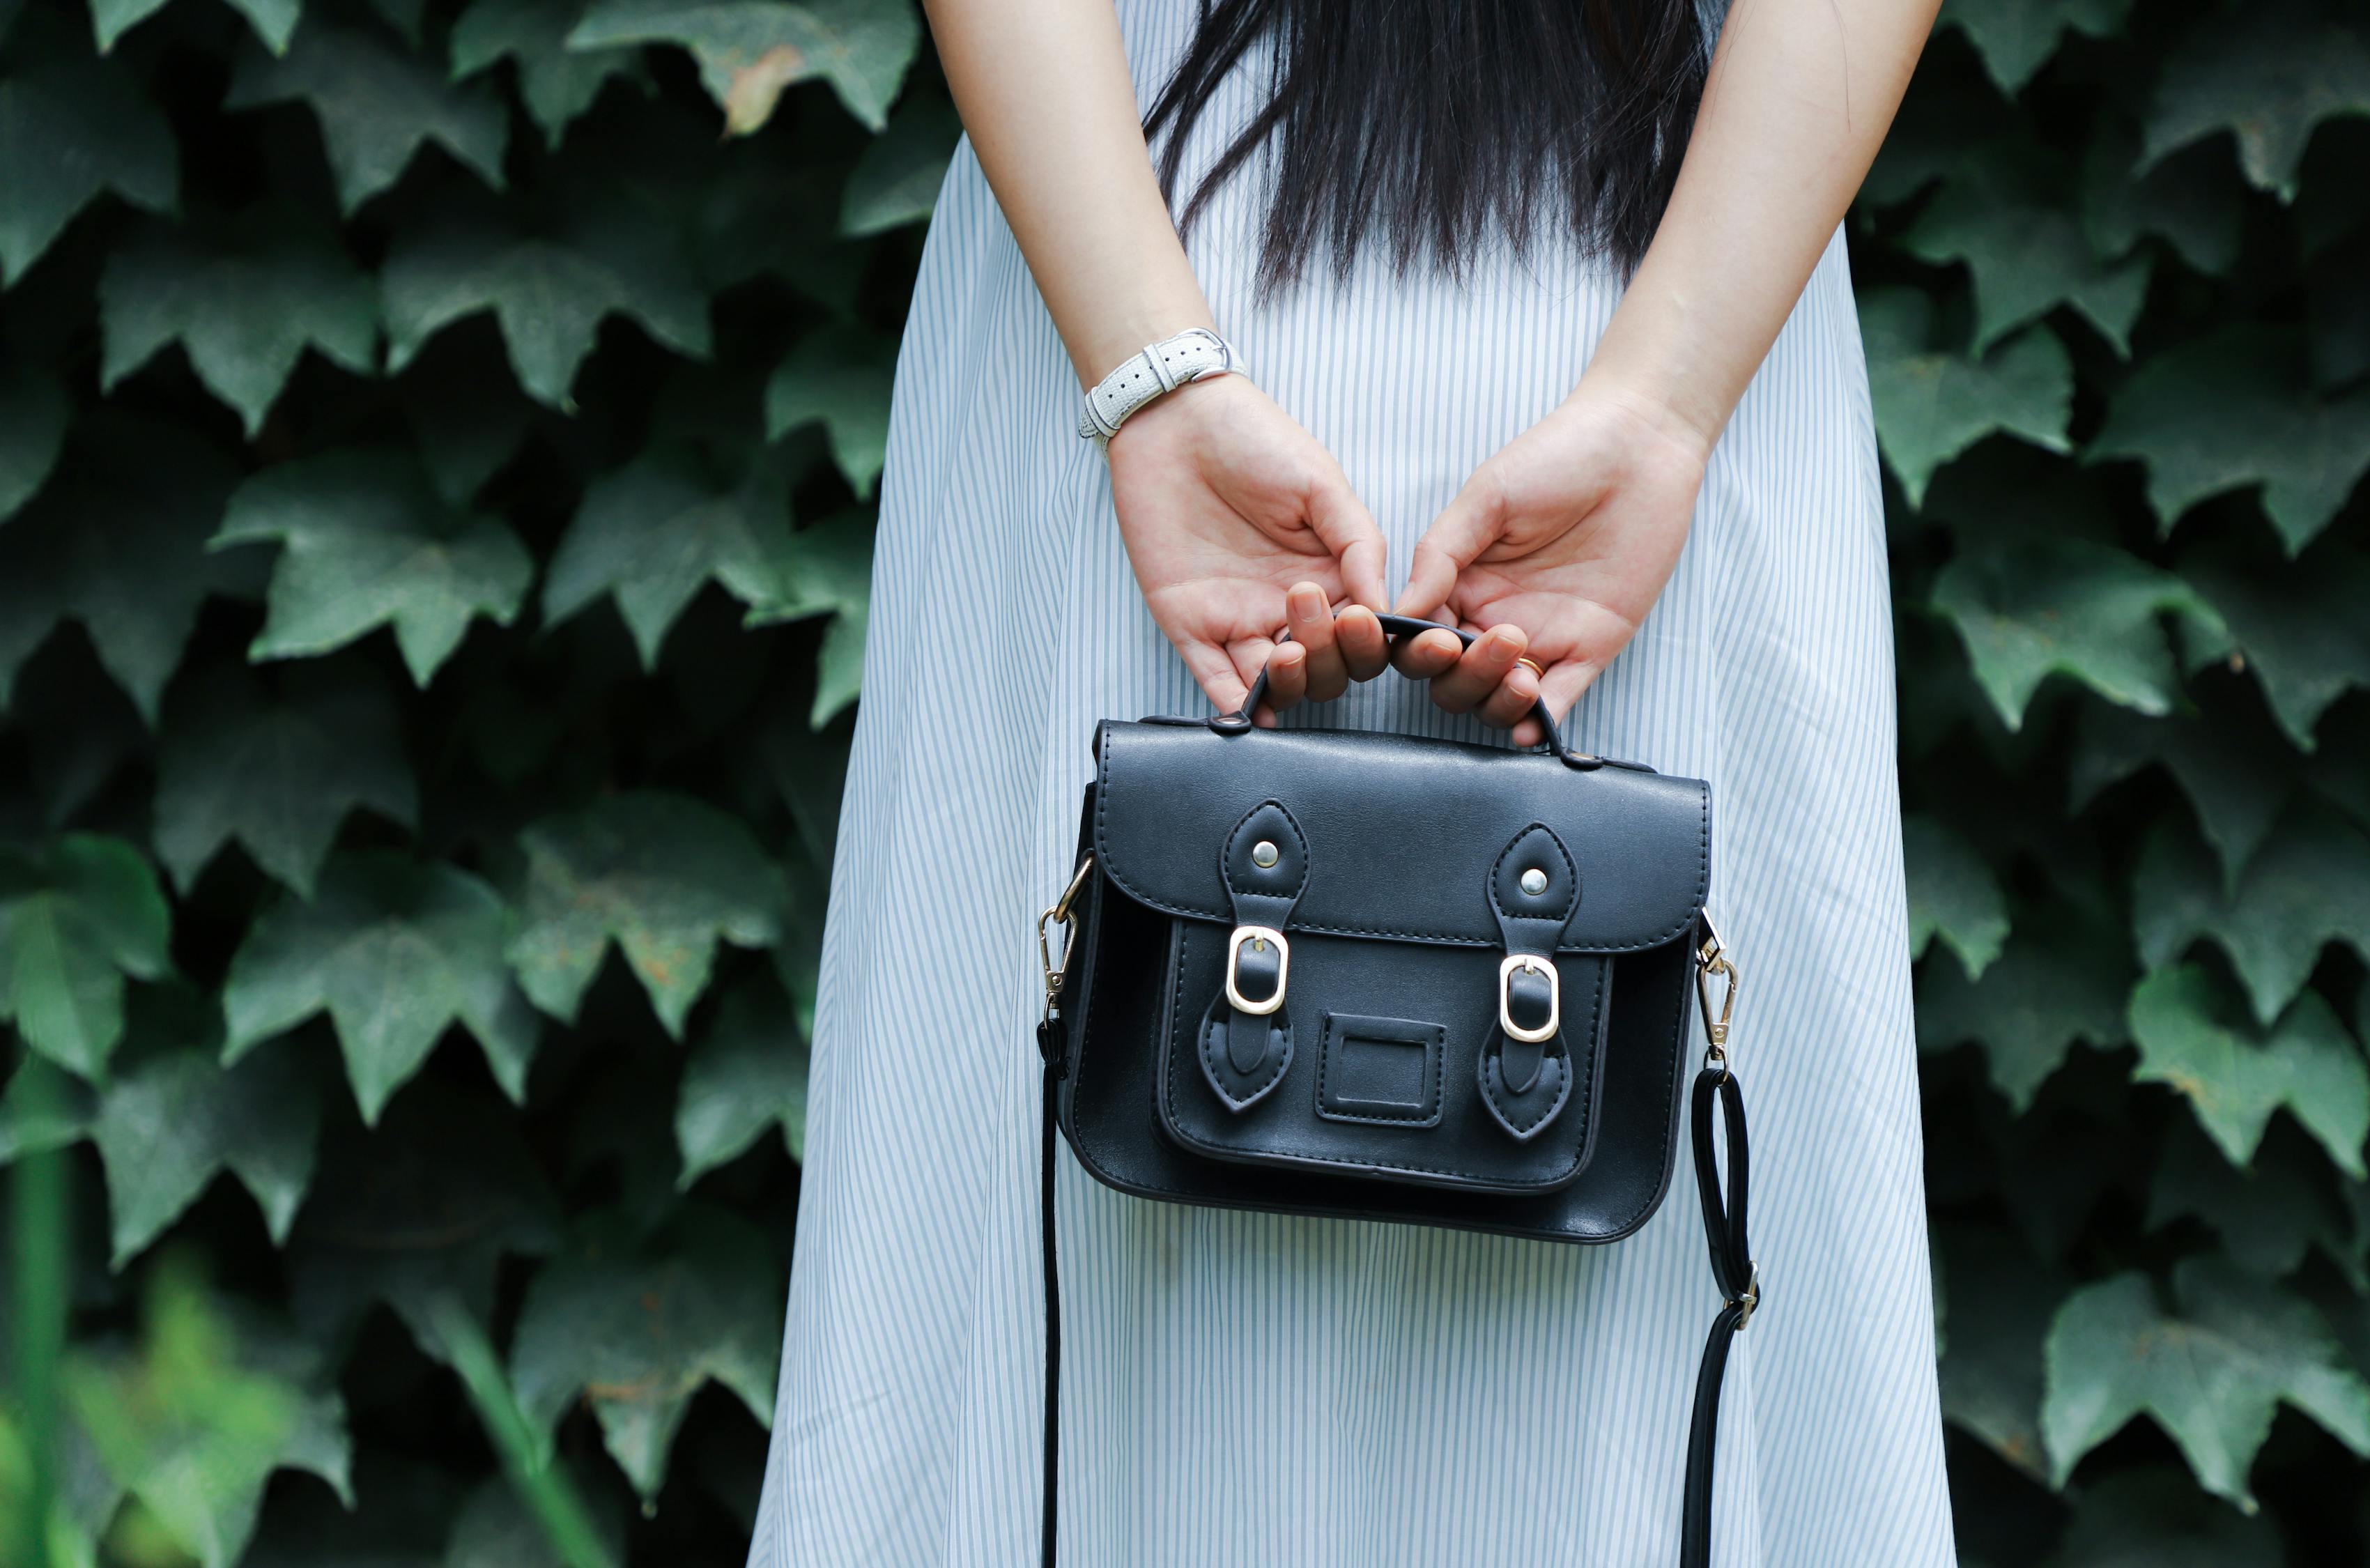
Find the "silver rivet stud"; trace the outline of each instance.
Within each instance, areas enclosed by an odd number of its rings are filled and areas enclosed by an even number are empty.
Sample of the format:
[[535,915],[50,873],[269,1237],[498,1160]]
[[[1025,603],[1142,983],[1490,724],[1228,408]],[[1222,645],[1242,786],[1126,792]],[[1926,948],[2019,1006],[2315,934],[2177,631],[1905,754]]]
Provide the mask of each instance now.
[[1251,852],[1251,859],[1256,867],[1262,869],[1273,868],[1279,859],[1279,850],[1272,841],[1261,840],[1255,845]]
[[1548,880],[1545,870],[1535,867],[1523,871],[1519,880],[1520,890],[1527,895],[1537,896],[1547,890]]

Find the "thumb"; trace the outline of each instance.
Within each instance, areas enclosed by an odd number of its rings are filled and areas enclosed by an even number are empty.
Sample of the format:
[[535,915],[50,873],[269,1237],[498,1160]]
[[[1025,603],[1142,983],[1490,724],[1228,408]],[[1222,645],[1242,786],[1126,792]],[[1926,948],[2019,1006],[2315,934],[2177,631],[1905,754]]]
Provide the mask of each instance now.
[[1502,535],[1505,505],[1496,488],[1478,474],[1469,480],[1427,530],[1412,553],[1409,580],[1397,605],[1399,613],[1425,618],[1438,618],[1441,608],[1447,604],[1462,571]]
[[1337,468],[1331,476],[1311,487],[1306,507],[1309,527],[1338,560],[1343,592],[1350,600],[1379,612],[1386,606],[1385,567],[1387,547],[1369,512]]

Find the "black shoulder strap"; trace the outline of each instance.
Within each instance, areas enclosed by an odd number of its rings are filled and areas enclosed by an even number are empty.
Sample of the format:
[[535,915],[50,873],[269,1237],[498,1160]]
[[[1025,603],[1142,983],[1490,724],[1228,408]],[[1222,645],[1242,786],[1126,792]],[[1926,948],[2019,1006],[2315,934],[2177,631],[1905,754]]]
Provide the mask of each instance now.
[[[1689,1433],[1679,1559],[1681,1568],[1708,1568],[1715,1450],[1720,1398],[1731,1342],[1758,1307],[1760,1283],[1747,1247],[1746,1218],[1748,1160],[1746,1121],[1740,1086],[1723,1060],[1717,1058],[1696,1078],[1691,1099],[1694,1157],[1714,1277],[1726,1300],[1711,1327],[1699,1366]],[[1055,1191],[1059,1084],[1065,1066],[1056,1020],[1039,1026],[1044,1064],[1041,1122],[1041,1247],[1046,1309],[1041,1553],[1041,1568],[1056,1568],[1059,1459],[1060,1309],[1055,1237]],[[1715,1100],[1722,1108],[1728,1157],[1725,1202],[1711,1133]]]

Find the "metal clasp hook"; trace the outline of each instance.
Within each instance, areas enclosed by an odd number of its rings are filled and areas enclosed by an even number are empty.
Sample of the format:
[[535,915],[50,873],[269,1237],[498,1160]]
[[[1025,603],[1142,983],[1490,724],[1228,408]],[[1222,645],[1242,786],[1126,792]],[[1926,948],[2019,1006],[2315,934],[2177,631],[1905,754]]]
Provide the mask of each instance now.
[[[1036,928],[1037,941],[1045,990],[1044,1019],[1049,1021],[1059,1016],[1058,1000],[1075,939],[1069,928],[1073,906],[1094,865],[1092,854],[1085,857],[1060,898],[1039,916]],[[1057,925],[1064,928],[1063,953],[1058,961],[1053,957],[1049,928]]]
[[[1700,1016],[1707,1041],[1706,1067],[1727,1071],[1727,1042],[1737,996],[1741,988],[1741,977],[1707,911],[1703,917],[1704,939],[1696,954],[1696,979]],[[1715,977],[1724,982],[1718,1009],[1714,1010],[1711,983]]]

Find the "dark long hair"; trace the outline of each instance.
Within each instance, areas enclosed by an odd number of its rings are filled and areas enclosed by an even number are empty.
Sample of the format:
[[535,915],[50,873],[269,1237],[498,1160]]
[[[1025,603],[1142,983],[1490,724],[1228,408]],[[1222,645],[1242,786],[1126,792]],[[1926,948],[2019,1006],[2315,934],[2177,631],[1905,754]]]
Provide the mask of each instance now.
[[1186,140],[1220,81],[1263,39],[1272,39],[1268,101],[1211,165],[1178,216],[1187,231],[1213,198],[1272,138],[1278,143],[1261,243],[1260,286],[1269,293],[1299,280],[1321,252],[1342,277],[1365,245],[1383,244],[1400,272],[1427,259],[1456,274],[1494,237],[1524,251],[1556,208],[1583,252],[1609,257],[1627,277],[1641,257],[1667,202],[1704,85],[1711,32],[1695,0],[1203,0],[1192,44],[1145,117],[1164,193],[1175,208]]

